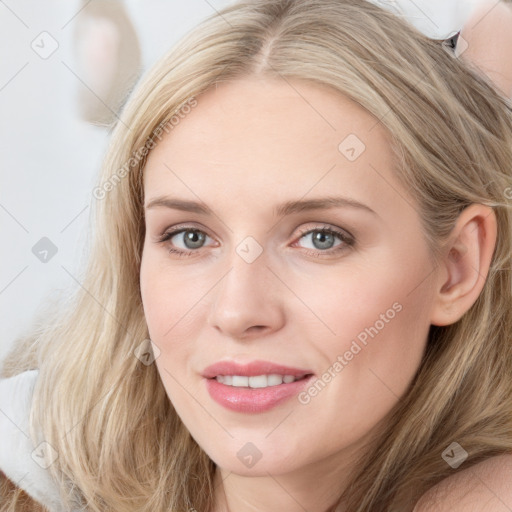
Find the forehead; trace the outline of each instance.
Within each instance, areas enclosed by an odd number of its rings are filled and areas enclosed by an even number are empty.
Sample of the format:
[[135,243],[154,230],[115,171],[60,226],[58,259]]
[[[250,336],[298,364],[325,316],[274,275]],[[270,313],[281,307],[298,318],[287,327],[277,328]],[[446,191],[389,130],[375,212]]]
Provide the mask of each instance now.
[[398,193],[389,186],[383,195],[383,179],[393,181],[392,171],[394,164],[389,134],[372,114],[353,101],[327,86],[306,81],[294,80],[248,78],[219,84],[196,98],[197,104],[157,145],[149,154],[144,175],[146,194],[159,194],[171,191],[190,197],[215,194],[221,199],[225,197],[236,198],[242,194],[279,199],[304,196],[308,191],[321,193],[348,190],[356,196],[363,195],[367,200],[390,199]]

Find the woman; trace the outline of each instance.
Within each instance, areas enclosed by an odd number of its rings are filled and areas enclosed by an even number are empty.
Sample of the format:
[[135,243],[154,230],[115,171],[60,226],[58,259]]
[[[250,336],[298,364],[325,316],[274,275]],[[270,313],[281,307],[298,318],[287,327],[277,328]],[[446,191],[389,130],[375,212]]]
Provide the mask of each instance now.
[[[34,462],[27,474],[3,484],[23,488],[23,479],[47,479],[46,485],[25,485],[35,499],[53,509],[187,511],[223,512],[228,510],[393,511],[467,510],[469,505],[496,512],[511,502],[512,400],[511,197],[512,121],[507,100],[473,68],[390,12],[363,0],[237,2],[204,22],[162,59],[142,81],[121,114],[96,190],[96,237],[82,284],[64,311],[62,307],[11,358],[2,391],[15,389],[31,407],[30,438],[15,432]],[[10,421],[26,434],[22,415],[12,406]],[[3,509],[21,510],[16,487]]]

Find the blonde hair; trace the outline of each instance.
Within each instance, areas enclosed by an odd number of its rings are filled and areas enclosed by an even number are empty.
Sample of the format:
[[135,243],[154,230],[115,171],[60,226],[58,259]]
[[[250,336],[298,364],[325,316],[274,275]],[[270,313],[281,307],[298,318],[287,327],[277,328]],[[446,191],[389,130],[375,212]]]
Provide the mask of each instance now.
[[215,465],[193,440],[167,398],[155,365],[144,365],[133,353],[148,336],[139,290],[139,272],[145,232],[142,177],[146,155],[140,149],[156,143],[155,133],[196,101],[200,108],[201,94],[219,82],[251,75],[305,80],[331,87],[365,107],[392,136],[397,176],[419,204],[426,237],[436,256],[462,209],[475,202],[491,206],[498,217],[498,237],[488,277],[478,300],[458,322],[446,327],[432,327],[424,359],[411,386],[392,411],[380,439],[358,467],[342,498],[351,512],[408,510],[428,488],[454,472],[440,455],[455,440],[470,454],[462,469],[493,455],[512,451],[512,279],[511,275],[512,119],[509,102],[470,65],[450,55],[440,42],[428,39],[394,15],[365,0],[262,0],[237,2],[205,20],[166,54],[143,78],[124,107],[113,133],[96,192],[94,241],[85,271],[74,295],[24,341],[11,360],[10,374],[34,367],[40,368],[31,418],[34,438],[47,440],[60,455],[49,470],[63,488],[63,498],[73,492],[89,511],[211,511]]

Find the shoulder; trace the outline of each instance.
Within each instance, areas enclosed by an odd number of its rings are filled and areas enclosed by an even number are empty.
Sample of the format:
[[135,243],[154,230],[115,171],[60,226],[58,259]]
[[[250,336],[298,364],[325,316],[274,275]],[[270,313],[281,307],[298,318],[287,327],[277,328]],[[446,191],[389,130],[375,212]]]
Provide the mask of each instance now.
[[512,508],[512,453],[492,457],[446,478],[424,494],[415,507],[413,512],[480,512],[484,510],[488,512],[510,512]]
[[16,487],[23,490],[29,497],[42,504],[52,511],[61,511],[58,488],[51,478],[46,465],[40,453],[44,448],[41,444],[35,447],[30,436],[29,419],[33,392],[38,376],[38,370],[30,370],[6,379],[0,379],[0,440],[0,471]]

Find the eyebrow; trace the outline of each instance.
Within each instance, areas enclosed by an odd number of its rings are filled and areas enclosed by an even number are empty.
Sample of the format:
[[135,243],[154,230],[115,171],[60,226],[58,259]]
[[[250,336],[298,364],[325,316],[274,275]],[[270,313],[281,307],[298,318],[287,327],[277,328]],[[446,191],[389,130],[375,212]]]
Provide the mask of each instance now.
[[[359,209],[377,215],[375,211],[368,206],[362,203],[349,198],[337,196],[335,197],[327,197],[303,200],[291,200],[278,205],[274,209],[274,215],[280,217],[305,211],[336,208],[342,207],[347,208],[347,207]],[[207,215],[213,214],[213,212],[205,203],[164,196],[158,196],[148,202],[145,208],[146,210],[158,207],[162,207],[200,214]]]

